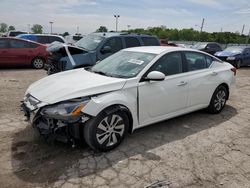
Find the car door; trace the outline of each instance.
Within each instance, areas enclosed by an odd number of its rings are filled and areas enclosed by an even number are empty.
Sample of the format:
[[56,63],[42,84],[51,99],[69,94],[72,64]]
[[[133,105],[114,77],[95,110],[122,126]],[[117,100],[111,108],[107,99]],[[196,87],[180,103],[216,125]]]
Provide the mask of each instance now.
[[144,125],[148,124],[168,118],[174,116],[179,112],[186,108],[187,103],[188,89],[188,81],[184,73],[182,73],[182,57],[180,52],[174,52],[165,55],[160,58],[147,72],[145,76],[152,71],[160,71],[166,75],[165,80],[161,81],[141,81],[138,87],[139,117],[139,121],[140,125]]
[[5,38],[1,38],[0,41],[0,65],[8,65],[10,63],[10,59],[9,46],[9,39]]
[[243,65],[250,65],[250,48],[246,48],[246,50],[245,48],[242,54],[242,59],[243,63],[242,61]]
[[11,39],[9,43],[10,45],[9,53],[10,55],[10,63],[14,65],[26,65],[30,64],[31,57],[33,56],[34,50],[34,49],[30,47],[29,42],[21,40],[13,39]]
[[187,103],[188,108],[198,109],[209,104],[212,95],[219,82],[219,73],[217,69],[213,68],[209,68],[209,67],[212,63],[214,59],[210,56],[197,52],[185,51],[187,52],[183,52],[188,72],[189,87],[188,104]]
[[[97,57],[97,61],[102,60],[111,55],[117,52],[122,49],[123,49],[122,39],[119,37],[111,37],[106,40],[98,51]],[[109,51],[106,51],[103,49],[108,48],[109,48]]]

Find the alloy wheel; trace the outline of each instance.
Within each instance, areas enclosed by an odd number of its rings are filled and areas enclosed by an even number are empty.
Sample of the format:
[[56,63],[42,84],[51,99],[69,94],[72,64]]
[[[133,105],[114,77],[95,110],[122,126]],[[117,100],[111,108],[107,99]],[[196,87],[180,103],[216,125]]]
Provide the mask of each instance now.
[[41,69],[43,67],[44,63],[42,59],[40,58],[36,58],[35,60],[34,58],[33,64],[34,68],[39,69]]
[[122,117],[116,114],[112,114],[112,115],[106,117],[99,123],[97,127],[96,136],[97,140],[100,145],[111,146],[117,143],[122,137],[125,131],[125,126],[124,121]]
[[216,95],[214,102],[214,105],[215,109],[219,111],[220,110],[224,107],[226,100],[226,94],[224,90],[219,90],[217,94]]

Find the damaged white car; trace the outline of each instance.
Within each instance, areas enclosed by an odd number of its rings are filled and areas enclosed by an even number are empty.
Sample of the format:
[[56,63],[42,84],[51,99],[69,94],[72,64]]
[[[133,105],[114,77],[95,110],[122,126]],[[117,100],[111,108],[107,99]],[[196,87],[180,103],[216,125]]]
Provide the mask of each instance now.
[[119,145],[127,133],[132,133],[135,129],[197,110],[207,108],[210,113],[218,113],[222,111],[229,96],[231,88],[235,83],[235,78],[236,70],[233,66],[214,57],[206,53],[194,50],[172,47],[137,47],[125,49],[107,58],[89,69],[79,69],[63,72],[46,77],[34,83],[27,89],[22,106],[25,114],[34,127],[38,129],[40,133],[48,138],[52,138],[62,141],[73,141],[84,138],[88,145],[95,150],[102,151],[107,151],[112,149]]

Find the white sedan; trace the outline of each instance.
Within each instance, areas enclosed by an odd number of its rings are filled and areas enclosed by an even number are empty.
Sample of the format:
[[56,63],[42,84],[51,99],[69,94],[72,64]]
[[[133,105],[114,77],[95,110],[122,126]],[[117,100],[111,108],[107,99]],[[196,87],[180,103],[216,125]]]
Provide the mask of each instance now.
[[216,58],[206,53],[190,49],[186,49],[173,47],[137,47],[122,50],[100,62],[91,68],[87,69],[78,69],[60,73],[46,77],[34,83],[27,89],[22,106],[26,116],[33,125],[43,135],[47,138],[51,137],[58,140],[70,141],[74,142],[77,139],[84,138],[88,145],[95,150],[102,151],[107,151],[116,147],[120,144],[127,133],[132,133],[135,129],[201,109],[207,108],[210,113],[218,113],[222,111],[229,96],[230,91],[235,82],[236,69],[231,65]]

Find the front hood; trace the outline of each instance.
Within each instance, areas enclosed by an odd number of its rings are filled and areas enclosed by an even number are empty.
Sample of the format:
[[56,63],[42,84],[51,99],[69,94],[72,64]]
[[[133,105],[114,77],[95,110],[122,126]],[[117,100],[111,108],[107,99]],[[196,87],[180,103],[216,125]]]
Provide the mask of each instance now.
[[235,56],[240,54],[237,52],[230,52],[226,51],[223,51],[215,53],[215,56],[222,57],[230,57]]
[[88,96],[107,92],[122,89],[126,81],[125,79],[115,78],[104,76],[98,74],[92,73],[83,69],[77,69],[75,70],[67,71],[48,76],[42,79],[35,82],[27,89],[26,94],[28,93],[37,99],[45,103],[49,104],[53,104],[58,102],[75,98]]

